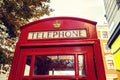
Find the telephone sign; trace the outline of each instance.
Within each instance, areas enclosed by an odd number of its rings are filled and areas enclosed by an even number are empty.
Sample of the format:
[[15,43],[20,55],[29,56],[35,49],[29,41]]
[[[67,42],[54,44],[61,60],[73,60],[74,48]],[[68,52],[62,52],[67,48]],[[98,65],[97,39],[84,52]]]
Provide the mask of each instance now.
[[35,32],[29,32],[28,34],[28,38],[29,40],[34,39],[53,39],[60,38],[58,39],[67,38],[87,38],[87,34],[86,30],[82,29],[84,30],[68,30],[54,31],[49,31]]

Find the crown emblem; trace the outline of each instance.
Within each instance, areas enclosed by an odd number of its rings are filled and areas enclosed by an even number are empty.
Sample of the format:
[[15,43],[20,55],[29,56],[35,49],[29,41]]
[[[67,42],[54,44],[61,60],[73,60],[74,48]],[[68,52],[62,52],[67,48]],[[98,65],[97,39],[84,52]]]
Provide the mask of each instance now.
[[59,28],[61,25],[61,23],[57,21],[56,20],[53,24],[54,29],[55,28]]

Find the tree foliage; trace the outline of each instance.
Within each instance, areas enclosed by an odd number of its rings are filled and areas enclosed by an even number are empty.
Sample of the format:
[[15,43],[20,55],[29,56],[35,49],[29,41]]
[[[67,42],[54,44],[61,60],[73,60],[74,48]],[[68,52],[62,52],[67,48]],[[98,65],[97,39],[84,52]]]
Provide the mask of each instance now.
[[9,35],[10,37],[14,37],[18,36],[20,27],[21,26],[24,24],[28,23],[30,20],[31,19],[37,20],[38,19],[42,16],[45,15],[49,15],[52,10],[53,12],[52,8],[51,10],[48,4],[50,3],[50,0],[1,0],[0,3],[0,24],[4,25],[7,29],[7,31],[6,31]]
[[6,64],[10,65],[11,63],[11,59],[12,61],[13,54],[15,47],[18,35],[19,35],[20,30],[20,26],[21,26],[29,22],[31,21],[29,20],[36,20],[45,15],[50,15],[50,11],[51,12],[54,10],[49,7],[50,0],[0,0],[0,68],[1,70],[1,65],[3,65],[3,70],[7,71],[7,68],[5,66]]
[[0,47],[0,74],[3,74],[1,73],[6,74],[6,73],[9,69],[9,67],[5,65],[7,64],[8,65],[10,66],[12,61],[12,57],[14,57],[9,54],[4,54],[6,53],[2,50],[1,49]]
[[3,65],[7,64],[11,64],[12,56],[8,55],[10,54],[5,54],[1,49],[0,52],[0,64],[4,64]]

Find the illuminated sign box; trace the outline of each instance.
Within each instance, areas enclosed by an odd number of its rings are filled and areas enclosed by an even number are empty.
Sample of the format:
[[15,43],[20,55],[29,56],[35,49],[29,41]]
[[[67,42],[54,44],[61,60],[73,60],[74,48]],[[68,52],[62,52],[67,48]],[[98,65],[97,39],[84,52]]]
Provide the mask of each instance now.
[[33,32],[29,32],[28,35],[28,40],[37,39],[56,39],[60,38],[58,39],[67,38],[87,38],[87,31],[84,29],[80,29],[82,30],[67,30],[53,31],[47,31]]

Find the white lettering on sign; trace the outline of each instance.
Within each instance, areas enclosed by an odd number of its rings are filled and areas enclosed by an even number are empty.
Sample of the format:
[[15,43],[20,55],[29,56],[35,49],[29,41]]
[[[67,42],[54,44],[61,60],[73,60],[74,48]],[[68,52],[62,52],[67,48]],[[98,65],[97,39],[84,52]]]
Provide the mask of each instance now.
[[87,37],[87,33],[85,29],[81,30],[68,30],[54,31],[48,31],[34,32],[29,32],[28,34],[28,38],[29,40],[34,39],[51,39],[64,38],[86,38]]

